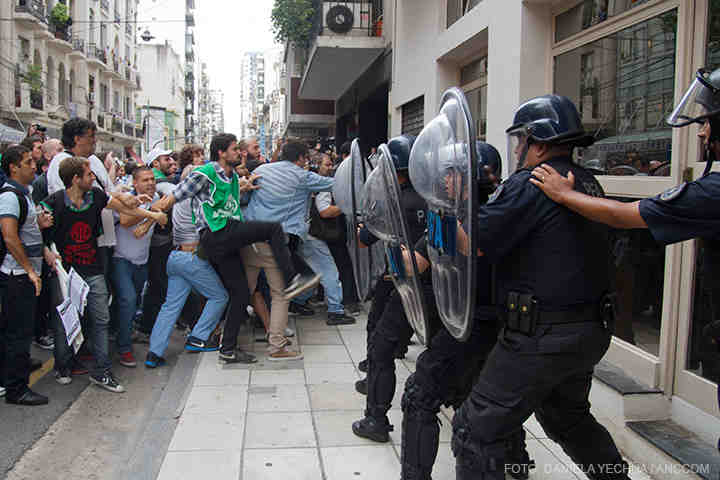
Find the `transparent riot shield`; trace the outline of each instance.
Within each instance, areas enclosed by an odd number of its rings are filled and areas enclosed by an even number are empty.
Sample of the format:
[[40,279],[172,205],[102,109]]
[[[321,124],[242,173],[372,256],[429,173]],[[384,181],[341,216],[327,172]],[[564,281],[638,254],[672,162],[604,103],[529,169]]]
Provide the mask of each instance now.
[[368,248],[361,248],[357,236],[358,227],[362,224],[362,220],[360,208],[362,203],[362,189],[372,167],[362,157],[357,139],[352,142],[350,156],[340,164],[336,171],[333,192],[336,204],[346,216],[348,229],[347,240],[358,296],[361,301],[367,300],[371,294],[378,280],[385,270],[383,247],[379,242]]
[[456,88],[451,88],[443,94],[439,113],[422,131],[416,140],[411,152],[409,172],[414,188],[428,203],[428,251],[432,267],[432,282],[439,314],[445,326],[454,337],[464,342],[471,334],[475,303],[476,261],[475,217],[474,213],[477,202],[476,179],[476,135],[470,109],[462,91]]
[[421,343],[426,344],[429,334],[428,317],[414,253],[414,246],[410,236],[401,201],[401,192],[394,164],[387,146],[383,144],[378,148],[377,165],[368,178],[363,189],[363,201],[362,210],[365,224],[372,233],[384,242],[389,273],[402,301],[407,318]]

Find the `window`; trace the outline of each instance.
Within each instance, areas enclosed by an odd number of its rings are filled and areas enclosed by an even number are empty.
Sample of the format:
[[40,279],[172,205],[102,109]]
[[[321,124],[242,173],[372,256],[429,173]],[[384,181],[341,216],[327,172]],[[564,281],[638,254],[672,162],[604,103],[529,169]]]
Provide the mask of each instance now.
[[108,89],[107,85],[101,84],[100,87],[100,111],[105,113],[108,109],[108,105],[109,101],[108,96]]
[[95,46],[95,31],[94,18],[94,14],[93,10],[90,10],[89,14],[88,31],[88,41],[90,45]]
[[596,143],[581,153],[583,164],[597,174],[669,176],[671,155],[671,129],[663,121],[673,109],[677,21],[677,10],[673,10],[557,56],[554,64],[555,92],[567,96],[578,105],[585,128],[596,136]]
[[472,116],[476,122],[476,133],[479,140],[486,140],[487,120],[487,57],[483,57],[468,64],[460,69],[460,75],[462,88],[465,93],[470,109]]
[[650,0],[583,0],[574,7],[561,14],[556,17],[556,31],[555,40],[559,42],[573,35],[602,22],[613,16],[617,15],[641,4],[645,3]]
[[119,92],[115,91],[114,93],[113,91],[113,113],[120,113],[120,96]]
[[448,28],[474,7],[479,4],[482,0],[447,0],[447,28]]
[[424,95],[407,103],[402,106],[402,134],[418,135],[424,126]]

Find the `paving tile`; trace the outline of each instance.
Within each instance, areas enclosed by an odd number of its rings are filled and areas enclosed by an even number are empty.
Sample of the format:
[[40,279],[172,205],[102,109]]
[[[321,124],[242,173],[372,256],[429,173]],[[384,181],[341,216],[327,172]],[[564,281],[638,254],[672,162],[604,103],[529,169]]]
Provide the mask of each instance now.
[[323,318],[317,317],[300,318],[296,318],[296,324],[298,331],[303,332],[313,330],[329,330],[338,331],[336,326],[327,325],[325,315]]
[[352,423],[357,420],[363,418],[363,411],[358,411],[345,410],[343,411],[328,411],[314,412],[313,415],[318,436],[319,447],[351,446],[378,445],[375,442],[355,435],[352,431]]
[[302,350],[305,364],[320,363],[353,363],[345,346],[343,345],[303,345]]
[[432,476],[433,480],[455,480],[456,476],[455,469],[456,461],[449,444],[440,443],[435,463],[433,467]]
[[[526,441],[528,451],[532,459],[535,460],[536,468],[532,471],[531,476],[533,480],[537,479],[546,480],[577,480],[578,477],[573,473],[574,469],[574,465],[571,461],[567,462],[563,459],[558,457],[553,445],[559,449],[560,447],[551,440],[533,440],[529,439]],[[565,459],[570,460],[566,455]]]
[[240,473],[241,453],[239,449],[235,451],[204,451],[182,452],[168,452],[164,460],[157,480],[194,480],[207,477],[211,471],[213,480],[238,480]]
[[235,386],[230,385],[221,387],[215,386],[195,386],[192,390],[185,405],[184,414],[206,414],[210,415],[214,414],[238,417],[245,411],[247,400],[247,386]]
[[251,412],[310,411],[310,404],[307,389],[305,385],[252,385],[248,391],[248,411]]
[[548,438],[542,427],[540,425],[535,417],[533,413],[524,424],[524,428],[534,437],[537,439],[546,439]]
[[247,385],[249,381],[249,371],[245,369],[228,368],[231,366],[219,365],[217,353],[213,352],[211,353],[203,353],[193,385],[206,386],[243,385]]
[[242,448],[244,425],[244,416],[237,416],[198,414],[184,414],[180,419],[169,447],[169,451],[212,450],[237,450]]
[[277,448],[300,447],[312,447],[316,445],[315,435],[310,412],[282,413],[265,413],[249,412],[247,416],[245,443],[245,448]]
[[327,480],[371,480],[399,478],[400,466],[398,458],[393,448],[388,445],[374,446],[326,447],[320,449]]
[[353,364],[325,364],[318,363],[306,365],[305,370],[308,384],[337,383],[344,383],[353,382],[359,379],[359,375]]
[[365,344],[367,341],[367,330],[351,329],[353,330],[340,330],[339,333],[344,343],[361,343]]
[[303,449],[271,449],[245,450],[243,460],[243,478],[249,480],[320,480],[322,476],[317,448]]
[[351,410],[360,411],[364,409],[366,405],[366,397],[355,391],[354,383],[327,383],[323,384],[308,385],[311,405],[313,411],[330,410]]
[[348,325],[340,325],[336,327],[342,332],[350,330],[367,331],[367,316],[360,316],[356,318],[356,323]]
[[[402,436],[402,419],[403,415],[402,410],[393,408],[387,413],[390,423],[394,426],[394,431],[390,433],[391,442],[398,445],[401,444]],[[452,439],[452,427],[451,422],[447,421],[443,416],[439,416],[440,422],[440,433],[439,442],[442,444],[449,444]],[[399,403],[396,407],[400,407]]]
[[297,369],[292,370],[276,371],[252,371],[250,382],[251,385],[287,385],[292,384],[301,385],[305,385],[305,374],[303,370]]
[[304,330],[299,336],[299,341],[301,345],[342,345],[343,342],[337,329],[325,329],[321,330]]
[[352,360],[356,365],[361,361],[365,359],[367,355],[367,345],[362,342],[346,343],[346,348],[348,349],[350,356]]

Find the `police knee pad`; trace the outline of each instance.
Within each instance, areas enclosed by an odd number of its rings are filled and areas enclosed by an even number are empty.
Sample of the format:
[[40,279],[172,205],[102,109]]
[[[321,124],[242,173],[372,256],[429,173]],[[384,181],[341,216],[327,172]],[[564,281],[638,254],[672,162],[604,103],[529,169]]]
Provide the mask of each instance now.
[[367,355],[368,360],[378,366],[389,366],[394,367],[395,364],[394,353],[396,343],[391,341],[386,338],[380,338],[376,335],[371,344],[368,350]]
[[440,409],[441,400],[436,398],[432,390],[425,387],[425,383],[416,372],[411,375],[406,382],[405,389],[401,403],[401,408],[405,415],[415,416],[423,420],[432,421],[436,421],[436,416]]

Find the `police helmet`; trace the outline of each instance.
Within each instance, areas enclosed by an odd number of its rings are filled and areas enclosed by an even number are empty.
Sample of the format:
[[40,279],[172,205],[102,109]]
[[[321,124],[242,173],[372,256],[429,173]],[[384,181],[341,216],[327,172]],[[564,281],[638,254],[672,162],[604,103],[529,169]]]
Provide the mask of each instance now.
[[685,93],[677,106],[667,119],[667,123],[673,127],[683,127],[693,123],[702,123],[707,119],[716,116],[720,113],[720,68],[713,71],[705,69],[699,69],[693,82]]
[[482,141],[477,141],[476,146],[478,161],[478,176],[480,180],[486,179],[486,173],[483,167],[488,166],[495,176],[500,177],[502,168],[502,162],[501,157],[497,149],[492,145]]
[[409,166],[410,153],[416,137],[412,135],[405,134],[392,138],[387,142],[387,146],[390,152],[396,171],[408,170]]
[[552,94],[534,98],[521,105],[516,111],[512,126],[505,131],[509,135],[522,135],[532,141],[557,144],[586,147],[594,143],[594,138],[586,133],[582,124],[577,108],[571,100],[564,96]]

